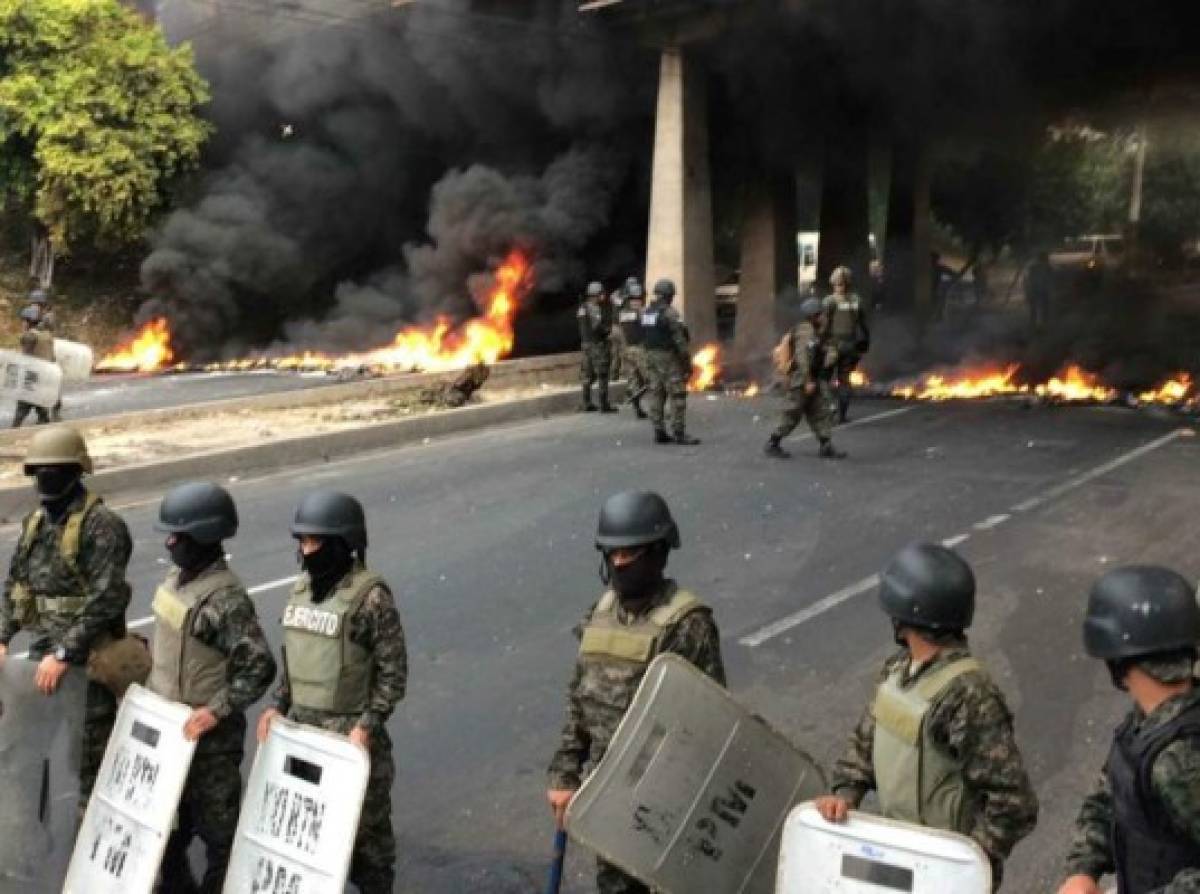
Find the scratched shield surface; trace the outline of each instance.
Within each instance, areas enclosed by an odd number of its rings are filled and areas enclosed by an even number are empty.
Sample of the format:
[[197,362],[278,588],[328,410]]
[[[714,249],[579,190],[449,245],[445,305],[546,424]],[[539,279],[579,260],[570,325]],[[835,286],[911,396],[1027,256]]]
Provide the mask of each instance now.
[[243,801],[234,847],[224,889],[227,894],[343,894],[369,772],[368,753],[344,737],[279,719],[273,722],[268,740],[258,748]]
[[33,683],[37,663],[13,658],[0,664],[0,790],[3,794],[3,808],[0,812],[0,894],[59,894],[73,846],[77,810],[82,733],[85,708],[86,679],[82,670],[72,670],[64,677],[53,697],[39,693]]
[[33,357],[16,351],[4,349],[0,351],[0,399],[22,401],[47,409],[53,408],[60,400],[62,395],[63,373],[56,363]]
[[93,792],[76,843],[63,894],[151,894],[190,767],[196,744],[185,739],[182,730],[191,712],[187,706],[163,699],[134,683],[122,701]]
[[671,894],[713,891],[767,894],[773,891],[781,829],[790,808],[827,790],[823,773],[813,760],[682,658],[666,654],[653,661],[604,758],[574,798],[568,811],[567,826],[570,836],[649,885]]

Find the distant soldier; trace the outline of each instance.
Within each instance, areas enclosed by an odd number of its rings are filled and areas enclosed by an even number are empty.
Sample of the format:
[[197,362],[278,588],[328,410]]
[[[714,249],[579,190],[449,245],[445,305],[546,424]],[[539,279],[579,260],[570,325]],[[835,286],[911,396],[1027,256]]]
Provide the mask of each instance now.
[[[152,606],[155,618],[152,670],[147,688],[165,698],[193,708],[184,728],[185,737],[198,742],[171,835],[162,861],[160,894],[196,892],[218,894],[222,890],[235,836],[242,790],[241,768],[246,730],[245,711],[265,694],[276,674],[276,665],[257,619],[255,607],[240,580],[227,566],[223,541],[236,535],[239,520],[233,499],[222,487],[207,483],[187,483],[171,489],[162,500],[156,529],[167,534],[165,546],[174,567],[155,594]],[[202,882],[197,888],[189,863],[187,850],[196,835],[205,843],[207,863]]]
[[1053,302],[1054,275],[1047,252],[1041,251],[1029,265],[1025,274],[1025,295],[1028,306],[1031,328],[1036,330],[1045,326],[1049,319],[1051,306]]
[[[53,336],[47,331],[39,327],[40,313],[36,305],[31,304],[23,309],[20,315],[24,326],[20,339],[20,347],[22,354],[52,363],[55,359]],[[57,404],[52,410],[18,399],[11,428],[19,428],[31,412],[36,412],[37,424],[45,424],[50,421],[52,412],[57,417],[61,403]]]
[[832,442],[832,425],[829,381],[836,359],[823,330],[824,325],[821,302],[810,297],[801,304],[801,322],[787,335],[777,351],[782,351],[778,372],[785,376],[787,397],[780,424],[770,436],[763,450],[767,456],[788,459],[792,455],[781,447],[781,440],[793,432],[802,420],[806,420],[818,440],[818,456],[831,459],[845,458],[846,454],[836,449]]
[[648,389],[646,374],[646,358],[642,325],[642,313],[645,307],[644,294],[641,286],[636,281],[627,286],[628,292],[623,304],[617,316],[618,324],[615,330],[621,332],[624,349],[623,363],[626,374],[626,383],[628,391],[628,399],[633,408],[638,419],[646,419],[647,415],[642,408],[641,400]]
[[38,328],[52,334],[56,328],[56,318],[50,303],[50,298],[47,290],[40,288],[35,288],[29,293],[28,303],[38,309],[39,316],[38,323]]
[[1116,731],[1104,767],[1079,812],[1067,863],[1068,877],[1058,894],[1100,894],[1099,880],[1107,873],[1115,873],[1118,894],[1173,894],[1200,891],[1200,694],[1193,676],[1200,630],[1200,615],[1192,585],[1177,573],[1161,567],[1135,566],[1114,569],[1099,579],[1091,591],[1082,634],[1086,653],[1105,662],[1115,687],[1129,694],[1133,707]]
[[849,291],[853,275],[848,267],[840,266],[833,271],[829,281],[834,292],[824,300],[825,330],[837,354],[836,372],[837,382],[837,404],[839,421],[845,423],[848,419],[848,413],[852,395],[851,375],[870,346],[870,334],[866,320],[866,310],[857,294]]
[[344,735],[370,752],[370,774],[348,878],[364,894],[390,894],[394,890],[396,853],[391,796],[395,775],[391,740],[385,724],[405,694],[408,674],[405,635],[392,593],[385,580],[364,565],[368,539],[363,508],[355,498],[339,492],[321,490],[307,494],[298,505],[291,531],[298,544],[302,572],[284,614],[283,672],[274,707],[263,713],[257,728],[259,742],[266,741],[273,718],[283,715],[296,722]]
[[581,411],[593,412],[598,409],[591,399],[591,388],[593,383],[597,384],[599,399],[599,410],[604,413],[617,412],[609,403],[609,387],[611,356],[612,307],[599,282],[593,282],[588,285],[585,299],[580,305],[577,312],[581,343],[581,376],[582,398]]
[[[643,343],[645,354],[645,371],[650,399],[649,415],[654,428],[656,444],[676,443],[686,445],[698,444],[700,440],[686,434],[687,383],[691,372],[690,338],[679,314],[671,305],[675,295],[675,284],[669,279],[658,280],[654,288],[654,298],[642,314]],[[672,435],[666,434],[665,407],[669,400],[671,411]]]
[[870,790],[876,791],[882,816],[954,832],[972,837],[990,858],[995,889],[1000,888],[1003,864],[1017,842],[1034,830],[1039,807],[1014,737],[1012,719],[1003,695],[968,649],[965,632],[974,617],[975,578],[969,566],[957,554],[939,545],[917,544],[901,549],[881,575],[879,598],[884,612],[891,618],[895,640],[903,648],[886,662],[878,687],[833,772],[833,794],[817,800],[816,807],[827,821],[842,822]]
[[[35,682],[43,694],[52,695],[71,666],[81,667],[126,635],[125,614],[131,595],[125,574],[133,546],[125,522],[84,487],[82,476],[93,471],[93,463],[81,434],[72,428],[58,427],[41,430],[33,438],[24,462],[24,473],[34,479],[41,506],[25,518],[0,603],[0,661],[10,641],[21,629],[31,634],[30,659],[39,662]],[[88,681],[80,776],[80,815],[93,788],[116,715],[117,698],[113,690],[98,682]]]
[[[548,772],[548,801],[561,828],[570,800],[587,774],[599,764],[652,659],[667,652],[682,656],[722,686],[726,683],[719,634],[710,609],[664,574],[670,550],[680,547],[679,531],[663,498],[656,493],[631,491],[613,495],[602,505],[595,547],[602,552],[601,581],[609,588],[576,630],[581,646],[568,690],[566,720]],[[600,894],[649,894],[649,889],[602,859],[597,860],[597,886]]]

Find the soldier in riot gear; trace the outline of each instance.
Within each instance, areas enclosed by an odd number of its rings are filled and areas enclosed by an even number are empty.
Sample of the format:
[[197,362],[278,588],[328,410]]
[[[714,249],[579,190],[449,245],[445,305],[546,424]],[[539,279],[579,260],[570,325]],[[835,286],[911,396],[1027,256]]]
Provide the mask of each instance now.
[[621,332],[624,349],[623,363],[629,395],[628,399],[638,419],[644,419],[648,416],[641,406],[641,400],[648,388],[646,377],[646,355],[644,345],[644,333],[642,327],[642,312],[645,306],[643,289],[634,279],[632,285],[627,285],[627,294],[617,317],[618,321],[617,330]]
[[852,276],[849,267],[839,266],[831,273],[830,284],[834,291],[824,301],[825,330],[837,354],[836,372],[837,384],[836,393],[839,422],[845,423],[848,419],[848,413],[852,394],[851,375],[870,346],[870,334],[867,324],[864,307],[858,295],[850,291]]
[[1176,572],[1157,566],[1128,566],[1108,572],[1092,587],[1082,633],[1087,654],[1105,662],[1115,686],[1129,694],[1134,706],[1116,732],[1104,767],[1078,815],[1073,842],[1066,861],[1068,875],[1058,894],[1100,894],[1099,880],[1107,873],[1115,873],[1118,894],[1144,894],[1200,890],[1200,793],[1195,782],[1200,776],[1200,694],[1193,676],[1200,634],[1200,615],[1193,586]]
[[818,456],[837,460],[846,456],[832,444],[832,425],[829,394],[829,381],[835,361],[834,352],[824,334],[821,303],[811,298],[802,303],[801,309],[802,321],[784,338],[779,372],[785,376],[787,387],[787,399],[780,424],[770,436],[763,450],[768,457],[789,458],[790,454],[782,448],[781,441],[795,430],[801,420],[806,419],[819,443]]
[[[608,590],[588,613],[578,631],[580,650],[568,691],[566,721],[548,772],[548,800],[561,827],[568,803],[585,775],[600,762],[650,663],[658,654],[673,653],[682,656],[721,685],[726,684],[718,630],[710,609],[664,574],[670,551],[680,546],[680,533],[664,499],[656,493],[628,491],[611,496],[601,508],[595,547],[602,553],[600,576]],[[648,888],[599,858],[597,884],[600,894],[648,894]]]
[[[55,359],[53,336],[47,330],[40,328],[41,313],[37,305],[31,304],[23,308],[20,315],[24,328],[20,338],[20,348],[23,354],[53,363]],[[50,411],[45,408],[18,399],[12,424],[12,428],[19,428],[31,412],[36,412],[37,424],[45,424],[49,422],[53,413],[56,422],[61,402]]]
[[[179,485],[163,496],[155,529],[167,534],[165,546],[174,567],[155,594],[152,606],[156,623],[148,688],[164,698],[188,705],[193,709],[184,728],[185,737],[198,742],[179,806],[176,825],[167,844],[162,862],[160,894],[196,892],[218,894],[223,888],[237,824],[242,790],[240,773],[246,728],[245,710],[264,695],[276,675],[276,665],[257,618],[254,604],[239,579],[226,564],[224,541],[236,535],[239,518],[231,495],[218,485],[198,482]],[[187,854],[192,839],[197,836],[205,843],[207,863],[202,883],[195,885]]]
[[54,312],[50,305],[50,297],[47,290],[40,288],[36,288],[30,291],[28,298],[29,305],[35,307],[38,312],[37,328],[49,333],[54,332],[56,322]]
[[391,894],[395,881],[396,844],[391,820],[391,792],[395,775],[391,740],[385,724],[406,690],[408,676],[405,636],[392,592],[384,580],[364,565],[368,540],[363,507],[354,496],[320,489],[305,496],[298,505],[291,530],[299,545],[298,558],[303,569],[284,614],[283,672],[274,707],[263,713],[258,726],[259,742],[266,740],[272,719],[283,714],[291,720],[344,735],[370,752],[370,774],[348,878],[364,894]]
[[22,629],[31,635],[30,659],[39,662],[36,683],[43,693],[51,696],[70,667],[90,666],[93,671],[87,687],[83,750],[80,768],[80,814],[90,796],[116,715],[118,683],[95,681],[105,675],[96,673],[100,658],[119,653],[126,638],[125,616],[131,593],[125,576],[133,545],[125,522],[84,486],[83,475],[93,471],[93,462],[81,434],[70,427],[41,429],[33,438],[24,461],[24,473],[33,479],[41,506],[25,518],[0,601],[0,660],[4,659],[9,641]]
[[840,823],[871,789],[877,792],[882,816],[968,835],[978,843],[991,860],[995,888],[999,888],[1004,861],[1018,841],[1033,831],[1039,806],[1014,737],[1012,719],[1002,693],[968,649],[965,632],[974,617],[975,578],[969,566],[957,554],[939,545],[915,544],[900,550],[880,576],[879,599],[901,650],[887,661],[871,704],[867,706],[833,775],[832,795],[817,800],[816,806],[826,820]]
[[607,413],[617,412],[609,403],[609,388],[611,357],[612,306],[605,294],[601,283],[593,282],[588,285],[585,299],[580,305],[577,312],[582,352],[580,379],[582,391],[581,411],[594,412],[598,407],[591,401],[591,388],[593,383],[597,384],[600,412]]
[[[645,370],[650,400],[649,415],[654,428],[656,443],[698,444],[699,440],[688,435],[686,428],[687,383],[691,370],[690,338],[679,314],[671,305],[676,293],[674,282],[663,278],[655,284],[653,301],[642,312],[643,345],[645,353]],[[665,407],[669,401],[672,421],[672,435],[667,434]]]

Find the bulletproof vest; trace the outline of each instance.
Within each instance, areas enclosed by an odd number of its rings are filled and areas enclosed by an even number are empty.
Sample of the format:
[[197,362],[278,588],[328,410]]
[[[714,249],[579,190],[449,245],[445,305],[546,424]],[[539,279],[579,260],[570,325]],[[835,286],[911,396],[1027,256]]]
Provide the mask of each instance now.
[[629,299],[622,307],[618,314],[617,319],[627,346],[641,346],[645,340],[642,326],[642,302],[637,299]]
[[606,339],[611,329],[611,308],[592,301],[584,301],[577,310],[577,319],[579,324],[581,341],[585,344],[594,343]]
[[1113,853],[1120,894],[1145,894],[1168,885],[1183,869],[1200,868],[1200,843],[1176,829],[1164,805],[1153,790],[1151,775],[1154,764],[1160,753],[1171,743],[1183,739],[1192,739],[1200,748],[1200,704],[1198,700],[1162,726],[1143,733],[1137,729],[1136,717],[1131,714],[1117,730],[1106,765],[1106,772],[1112,795],[1114,822],[1111,832]]
[[930,711],[951,683],[965,673],[982,670],[979,661],[965,656],[922,677],[912,685],[904,686],[904,668],[898,668],[878,688],[872,708],[875,724],[873,763],[881,816],[954,832],[967,833],[971,805],[967,785],[960,763],[948,755],[934,742],[926,721]]
[[663,302],[656,300],[643,310],[641,321],[644,347],[649,350],[674,351],[675,347],[671,332],[669,314],[671,307]]
[[831,295],[826,301],[829,308],[829,329],[830,337],[835,340],[852,340],[856,336],[859,317],[861,312],[859,296],[851,293],[839,298],[835,295]]
[[241,588],[241,581],[227,568],[216,566],[183,586],[179,585],[179,570],[175,569],[157,591],[151,604],[156,623],[152,652],[153,665],[148,684],[150,690],[165,698],[197,707],[209,704],[227,684],[227,657],[193,635],[194,619],[210,597],[221,590],[233,587]]
[[361,713],[366,708],[372,680],[372,653],[350,640],[350,620],[371,590],[378,586],[387,587],[380,576],[359,566],[324,600],[318,603],[313,600],[309,576],[303,573],[297,582],[283,616],[286,665],[292,703],[299,707],[345,715]]
[[[58,559],[67,566],[69,574],[65,576],[73,581],[74,585],[69,592],[57,593],[33,592],[26,581],[16,580],[10,592],[17,619],[26,627],[36,625],[41,618],[48,616],[70,619],[82,611],[87,602],[87,583],[77,565],[81,545],[83,525],[92,510],[103,501],[98,495],[87,493],[83,505],[76,511],[68,515],[62,524],[58,547]],[[48,520],[45,508],[39,508],[25,518],[18,549],[22,562],[27,561],[42,524]]]
[[22,351],[29,356],[52,362],[55,360],[54,347],[54,338],[49,332],[39,329],[33,329],[22,333],[20,340]]

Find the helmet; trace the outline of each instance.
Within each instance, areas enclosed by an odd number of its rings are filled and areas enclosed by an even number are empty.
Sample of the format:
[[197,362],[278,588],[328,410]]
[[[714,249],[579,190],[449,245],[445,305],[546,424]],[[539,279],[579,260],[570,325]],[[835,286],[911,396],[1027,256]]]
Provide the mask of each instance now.
[[852,274],[850,268],[846,266],[839,266],[832,271],[830,278],[830,285],[835,286],[841,284],[848,286],[852,283]]
[[655,492],[626,491],[613,495],[606,500],[600,512],[596,542],[597,550],[606,550],[646,545],[665,541],[672,550],[680,547],[680,539],[677,526],[664,499]]
[[23,308],[20,313],[20,318],[25,322],[32,324],[37,324],[41,318],[40,310],[38,306],[31,304]]
[[636,299],[644,299],[644,291],[641,285],[635,282],[627,287],[626,294],[627,298]]
[[974,613],[975,579],[970,566],[954,552],[939,545],[919,543],[907,546],[895,555],[881,575],[879,601],[884,611],[896,621],[916,627],[937,630],[963,630],[970,626]]
[[46,305],[49,301],[49,296],[47,290],[40,288],[35,288],[29,293],[28,300],[30,304],[37,305]]
[[587,287],[586,293],[588,297],[598,297],[603,295],[603,287],[601,283],[597,281],[590,282]]
[[158,522],[154,525],[156,529],[163,532],[188,535],[201,544],[215,544],[235,535],[239,524],[237,512],[233,499],[227,491],[221,487],[207,482],[192,482],[176,486],[166,493],[160,505]]
[[661,279],[656,282],[652,293],[657,297],[668,300],[674,297],[676,293],[675,283],[669,279]]
[[1158,566],[1127,566],[1112,570],[1100,578],[1091,589],[1083,629],[1084,648],[1091,657],[1109,660],[1125,659],[1185,648],[1195,649],[1200,638],[1200,611],[1192,585],[1177,572]]
[[819,316],[822,312],[822,305],[820,301],[814,298],[810,298],[801,303],[800,312],[804,319],[809,319]]
[[303,497],[297,508],[290,532],[295,538],[304,535],[342,538],[351,549],[366,549],[368,542],[364,511],[360,502],[350,495],[330,490],[317,490]]
[[635,288],[641,288],[640,281],[637,276],[630,275],[626,280],[624,285],[627,292]]
[[42,429],[31,440],[24,462],[24,471],[27,476],[33,474],[33,469],[42,466],[77,465],[90,474],[93,470],[93,462],[88,452],[86,444],[80,432],[74,428],[65,426]]

